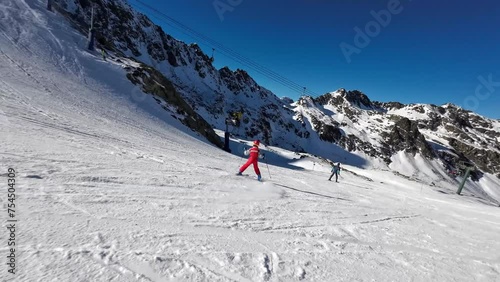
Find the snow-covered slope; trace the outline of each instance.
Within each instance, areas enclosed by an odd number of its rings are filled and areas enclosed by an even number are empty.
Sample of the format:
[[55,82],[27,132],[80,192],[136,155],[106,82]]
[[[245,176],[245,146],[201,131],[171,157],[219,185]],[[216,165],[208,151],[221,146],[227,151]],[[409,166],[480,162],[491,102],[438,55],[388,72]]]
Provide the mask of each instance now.
[[[175,39],[145,16],[135,11],[125,1],[97,0],[95,19],[98,47],[107,49],[118,64],[131,58],[143,64],[127,68],[127,77],[144,90],[158,95],[157,90],[158,79],[169,84],[177,96],[169,99],[172,104],[182,96],[183,106],[192,110],[182,111],[186,116],[197,115],[196,121],[184,117],[183,122],[220,147],[219,139],[214,133],[204,134],[212,129],[225,130],[225,121],[229,113],[240,111],[243,115],[241,126],[229,128],[233,137],[248,139],[260,139],[266,144],[300,152],[307,152],[330,160],[364,168],[373,168],[401,173],[413,179],[452,190],[456,188],[464,173],[463,164],[472,164],[479,170],[473,173],[473,182],[468,183],[467,188],[479,196],[494,198],[500,193],[500,123],[463,110],[451,105],[438,106],[430,105],[404,105],[396,102],[390,103],[373,102],[364,93],[342,89],[315,98],[302,96],[297,102],[279,98],[256,82],[243,70],[233,71],[226,67],[217,70],[212,64],[212,58],[203,53],[198,45],[185,43]],[[86,34],[90,21],[90,2],[79,0],[55,0],[55,8],[76,28]],[[201,129],[197,124],[205,124]],[[161,97],[170,97],[164,93]],[[165,78],[157,79],[162,74]]]
[[[246,71],[240,69],[233,71],[226,67],[217,70],[212,64],[212,59],[203,52],[197,44],[187,44],[177,40],[164,32],[162,28],[154,24],[149,18],[134,10],[124,1],[99,0],[94,2],[97,8],[95,15],[95,27],[97,31],[97,40],[99,48],[105,48],[112,54],[118,57],[131,57],[156,69],[169,79],[176,89],[193,109],[215,128],[224,129],[228,113],[240,111],[244,114],[243,125],[239,128],[230,128],[234,134],[251,138],[260,138],[268,144],[276,144],[280,143],[284,146],[292,147],[296,134],[305,134],[299,123],[292,120],[293,112],[284,106],[282,101],[268,90],[258,84],[250,77]],[[59,13],[65,14],[67,19],[85,33],[88,29],[90,24],[90,6],[87,1],[75,0],[54,0],[55,6]]]
[[[304,97],[298,101],[297,107],[310,121],[322,140],[334,143],[369,160],[381,160],[382,162],[369,162],[365,167],[389,169],[415,179],[442,186],[455,185],[460,182],[467,166],[476,168],[472,175],[473,181],[468,187],[478,193],[496,198],[500,190],[500,144],[498,140],[500,134],[498,121],[483,117],[450,104],[440,106],[420,104],[405,105],[397,102],[385,103],[370,101],[366,95],[358,91],[339,90],[316,98]],[[342,157],[336,159],[342,162]]]
[[[329,168],[321,159],[273,147],[265,147],[268,165],[261,162],[265,182],[260,183],[249,177],[232,176],[244,160],[238,156],[225,153],[189,129],[165,110],[150,96],[133,91],[133,85],[125,78],[123,66],[112,62],[105,62],[83,49],[85,38],[65,24],[63,18],[44,9],[46,1],[28,0],[3,0],[0,12],[0,144],[1,179],[6,186],[8,167],[16,170],[15,245],[16,264],[15,274],[8,273],[5,262],[2,278],[7,281],[375,281],[496,281],[500,270],[499,243],[500,217],[497,205],[472,196],[460,197],[439,188],[397,177],[388,171],[367,170],[346,166],[338,183],[328,182]],[[240,152],[246,141],[233,139],[232,148]],[[6,243],[0,250],[4,258],[11,252]],[[3,206],[8,206],[6,190],[0,196]],[[6,220],[7,212],[2,212],[2,221]]]

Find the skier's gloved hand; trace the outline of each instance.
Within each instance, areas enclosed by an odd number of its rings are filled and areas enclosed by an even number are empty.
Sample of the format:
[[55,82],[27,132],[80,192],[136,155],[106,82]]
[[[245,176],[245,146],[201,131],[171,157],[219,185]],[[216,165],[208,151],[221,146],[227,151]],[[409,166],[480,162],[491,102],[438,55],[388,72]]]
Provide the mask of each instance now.
[[260,158],[264,159],[265,158],[265,154],[264,153],[260,153],[259,156]]

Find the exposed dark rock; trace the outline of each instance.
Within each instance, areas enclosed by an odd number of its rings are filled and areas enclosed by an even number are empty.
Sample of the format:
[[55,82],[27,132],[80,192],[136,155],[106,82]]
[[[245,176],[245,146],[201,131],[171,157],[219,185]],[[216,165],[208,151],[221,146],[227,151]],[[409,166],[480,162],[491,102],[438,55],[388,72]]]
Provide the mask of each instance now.
[[415,107],[414,105],[412,109],[417,112],[419,113],[423,113],[421,114],[425,113],[425,110],[423,106],[421,105],[416,105]]
[[323,123],[319,123],[321,124],[315,128],[316,132],[318,132],[320,139],[329,142],[334,143],[339,141],[342,136],[342,131],[337,127],[330,125],[328,125]]
[[143,64],[142,66],[129,73],[127,76],[134,84],[141,85],[144,92],[160,98],[176,109],[176,114],[182,115],[184,118],[180,121],[185,125],[206,138],[218,147],[222,148],[223,144],[218,135],[214,131],[212,127],[186,103],[182,96],[178,93],[170,81],[165,78],[161,73],[154,69]]
[[453,111],[449,111],[449,118],[452,123],[462,129],[465,128],[472,128],[472,126],[469,120],[469,116],[467,111],[462,110],[451,110]]
[[444,115],[446,113],[446,109],[442,107],[437,107],[438,112],[442,115]]
[[391,148],[395,152],[399,151],[403,151],[410,152],[414,154],[420,152],[424,156],[431,159],[435,157],[432,149],[428,143],[423,135],[419,131],[417,122],[409,120],[410,119],[404,117],[397,121],[391,131],[387,137],[386,142]]
[[318,97],[313,99],[314,102],[323,105],[327,105],[327,104],[339,106],[346,102],[353,106],[357,106],[357,107],[370,109],[374,107],[371,101],[368,96],[358,90],[348,91],[342,88],[335,93],[327,93]]
[[483,171],[490,173],[495,173],[500,171],[500,154],[496,151],[481,149],[467,144],[460,141],[456,139],[449,139],[449,145],[453,147],[456,151],[464,155],[467,159],[472,161],[475,165]]
[[294,100],[288,97],[283,97],[281,98],[282,102],[286,105],[289,105],[295,102],[294,101]]
[[353,105],[355,105],[359,107],[372,108],[373,108],[371,101],[368,97],[368,96],[361,92],[357,90],[352,90],[354,91],[349,91],[345,92],[342,96],[349,102]]
[[375,101],[371,103],[378,108],[383,108],[388,110],[397,109],[401,109],[405,107],[406,105],[399,102],[386,102],[384,103]]

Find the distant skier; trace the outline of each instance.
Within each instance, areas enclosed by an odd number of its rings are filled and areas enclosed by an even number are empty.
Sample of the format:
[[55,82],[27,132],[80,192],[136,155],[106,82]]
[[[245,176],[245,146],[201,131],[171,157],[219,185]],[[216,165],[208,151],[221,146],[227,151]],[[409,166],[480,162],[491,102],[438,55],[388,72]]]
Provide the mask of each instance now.
[[107,53],[103,47],[101,50],[101,54],[104,61],[106,61],[106,57]]
[[242,118],[242,113],[240,112],[230,112],[227,119],[226,120],[226,124],[230,124],[234,126],[238,127],[240,126],[241,116]]
[[242,113],[240,112],[235,112],[234,114],[233,112],[234,123],[236,127],[239,127],[240,125],[241,120],[242,116]]
[[249,155],[249,157],[246,163],[240,167],[239,171],[236,175],[242,175],[243,172],[247,169],[250,164],[253,164],[254,170],[257,175],[259,181],[261,181],[261,174],[258,165],[258,158],[264,158],[264,154],[260,153],[259,147],[260,143],[260,141],[259,140],[255,140],[252,147],[244,152],[245,156]]
[[340,169],[341,171],[340,164],[339,162],[337,165],[333,164],[331,171],[332,173],[329,178],[328,180],[331,181],[331,179],[335,174],[335,182],[338,182],[338,177],[340,174]]

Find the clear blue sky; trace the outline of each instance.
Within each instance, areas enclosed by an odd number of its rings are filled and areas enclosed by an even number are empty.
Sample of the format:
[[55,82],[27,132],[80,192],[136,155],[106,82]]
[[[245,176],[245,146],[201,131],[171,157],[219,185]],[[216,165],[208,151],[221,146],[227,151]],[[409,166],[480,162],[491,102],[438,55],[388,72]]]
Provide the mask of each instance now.
[[[500,119],[500,0],[399,0],[400,5],[388,7],[394,0],[213,0],[206,1],[194,0],[141,0],[185,25],[269,69],[317,94],[322,94],[341,88],[361,90],[373,100],[384,101],[399,101],[405,103],[432,103],[438,105],[451,102],[492,118]],[[297,100],[301,93],[296,92],[216,51],[214,65],[219,68],[227,65],[232,69],[241,68],[247,70],[258,83],[274,92],[278,96],[287,96]],[[383,10],[391,14],[390,22],[384,26],[378,23],[370,27],[372,32],[368,37],[370,41],[366,46],[355,44],[356,26],[365,33],[367,24],[376,19],[370,11],[378,12]],[[198,43],[207,54],[211,55],[213,46],[151,16],[153,21],[162,26],[167,33],[182,41]],[[357,48],[357,53],[351,53],[349,63],[340,46],[342,42]],[[216,10],[214,3],[229,5],[230,10]],[[138,7],[136,0],[128,0],[134,7]],[[149,15],[154,15],[145,9],[139,9]],[[486,87],[484,81],[491,81]]]

